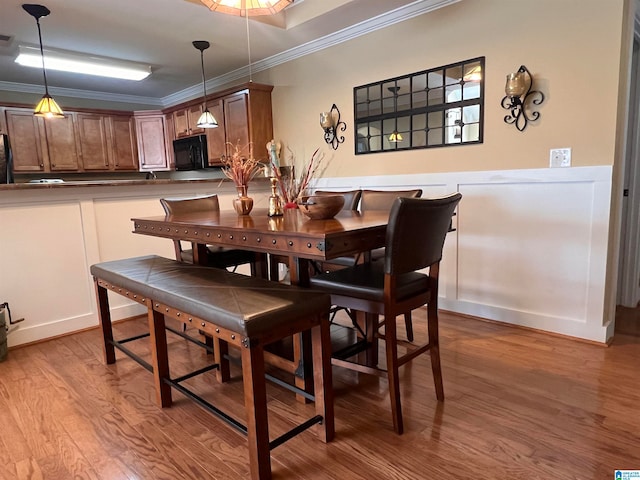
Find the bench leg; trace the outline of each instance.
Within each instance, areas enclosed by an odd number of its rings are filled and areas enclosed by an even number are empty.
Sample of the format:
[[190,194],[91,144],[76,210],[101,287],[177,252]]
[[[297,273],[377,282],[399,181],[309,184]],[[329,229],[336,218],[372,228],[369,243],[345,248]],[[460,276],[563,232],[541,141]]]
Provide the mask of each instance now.
[[167,342],[165,326],[165,319],[163,314],[149,308],[148,311],[148,317],[153,371],[157,402],[160,407],[170,407],[172,402],[171,386],[163,381],[164,378],[170,378]]
[[316,414],[322,416],[323,420],[322,425],[315,426],[318,435],[322,441],[327,442],[333,440],[335,433],[334,410],[334,400],[332,382],[331,351],[330,326],[328,315],[323,315],[320,324],[312,328],[313,370]]
[[270,449],[269,440],[264,358],[263,346],[259,345],[254,347],[241,347],[243,384],[244,388],[244,398],[247,421],[247,431],[251,479],[256,480],[271,480]]
[[97,280],[94,280],[98,309],[98,315],[103,337],[103,349],[105,361],[106,364],[112,364],[116,362],[115,349],[113,342],[112,324],[110,314],[108,296],[108,291],[103,287],[99,286]]
[[219,366],[216,372],[216,377],[219,382],[227,382],[230,378],[230,364],[228,357],[229,348],[227,342],[218,338],[213,338],[214,361]]

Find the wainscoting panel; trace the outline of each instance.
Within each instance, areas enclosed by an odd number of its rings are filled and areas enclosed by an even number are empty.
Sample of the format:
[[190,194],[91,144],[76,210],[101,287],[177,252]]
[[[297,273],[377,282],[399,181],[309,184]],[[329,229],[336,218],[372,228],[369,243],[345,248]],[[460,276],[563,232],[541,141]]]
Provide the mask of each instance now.
[[470,172],[322,179],[316,186],[336,190],[356,188],[383,189],[423,188],[423,197],[440,196],[459,191],[463,196],[453,223],[456,230],[447,236],[441,267],[440,305],[443,309],[605,343],[612,333],[604,302],[611,182],[611,166],[589,167],[502,171]]

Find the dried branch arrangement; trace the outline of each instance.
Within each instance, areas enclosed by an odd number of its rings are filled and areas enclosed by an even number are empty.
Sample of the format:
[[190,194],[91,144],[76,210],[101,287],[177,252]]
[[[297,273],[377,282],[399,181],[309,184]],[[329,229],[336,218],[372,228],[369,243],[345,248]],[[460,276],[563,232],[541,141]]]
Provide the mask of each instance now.
[[229,156],[223,155],[221,159],[224,165],[223,172],[227,177],[234,181],[236,186],[246,185],[259,173],[263,170],[264,165],[257,160],[251,157],[249,151],[250,143],[241,148],[238,144],[227,142],[233,149],[233,154]]

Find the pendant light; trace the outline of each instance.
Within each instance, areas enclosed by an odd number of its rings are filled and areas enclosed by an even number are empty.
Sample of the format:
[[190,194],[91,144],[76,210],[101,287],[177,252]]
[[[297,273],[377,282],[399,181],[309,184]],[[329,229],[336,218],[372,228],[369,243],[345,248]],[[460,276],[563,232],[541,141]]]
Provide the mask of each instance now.
[[37,26],[38,30],[40,50],[41,56],[45,90],[45,94],[35,108],[34,115],[49,118],[62,118],[64,115],[61,109],[52,97],[49,95],[44,58],[43,45],[41,33],[41,29],[39,19],[50,14],[50,10],[45,6],[34,4],[23,4],[22,7],[25,11],[36,19]]
[[292,3],[294,0],[199,0],[212,11],[238,16],[249,16],[274,15]]
[[204,67],[203,52],[210,47],[210,43],[207,41],[193,41],[192,43],[194,47],[200,51],[201,59],[202,80],[203,86],[204,110],[195,125],[199,128],[214,128],[218,127],[218,122],[210,112],[207,106],[206,88],[206,84]]

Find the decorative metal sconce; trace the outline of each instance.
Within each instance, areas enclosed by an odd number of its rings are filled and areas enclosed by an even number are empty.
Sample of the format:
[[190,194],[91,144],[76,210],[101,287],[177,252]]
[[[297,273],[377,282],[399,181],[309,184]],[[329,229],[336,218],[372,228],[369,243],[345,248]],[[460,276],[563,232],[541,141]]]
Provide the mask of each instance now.
[[508,124],[514,124],[519,131],[523,131],[526,127],[529,121],[536,121],[539,117],[541,113],[531,110],[527,111],[528,103],[535,105],[540,105],[544,100],[544,96],[542,92],[531,89],[533,81],[532,77],[528,69],[522,64],[517,72],[507,75],[505,90],[506,95],[501,102],[501,107],[511,111],[504,118],[504,122]]
[[337,135],[338,130],[344,132],[346,129],[346,123],[340,120],[340,111],[334,103],[329,111],[320,113],[320,124],[324,131],[324,139],[326,143],[331,145],[334,150],[337,150],[339,144],[344,142],[345,138],[341,135]]

